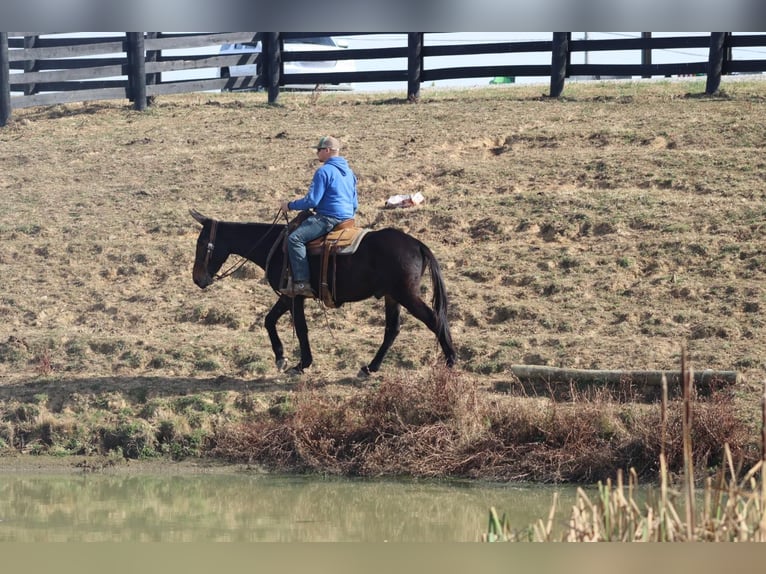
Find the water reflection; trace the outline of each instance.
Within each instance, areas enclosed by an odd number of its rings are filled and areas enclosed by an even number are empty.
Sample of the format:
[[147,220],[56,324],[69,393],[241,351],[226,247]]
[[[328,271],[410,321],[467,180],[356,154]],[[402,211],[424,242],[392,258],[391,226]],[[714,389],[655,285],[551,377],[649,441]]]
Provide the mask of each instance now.
[[[244,473],[235,475],[129,476],[96,475],[36,476],[0,475],[0,542],[21,541],[137,541],[170,542],[229,541],[319,542],[324,541],[402,542],[477,541],[486,530],[489,506],[508,513],[520,530],[549,513],[554,488],[435,482],[325,479],[315,477],[269,476]],[[573,489],[555,488],[561,493],[563,509],[575,498]],[[558,512],[562,519],[568,512]]]

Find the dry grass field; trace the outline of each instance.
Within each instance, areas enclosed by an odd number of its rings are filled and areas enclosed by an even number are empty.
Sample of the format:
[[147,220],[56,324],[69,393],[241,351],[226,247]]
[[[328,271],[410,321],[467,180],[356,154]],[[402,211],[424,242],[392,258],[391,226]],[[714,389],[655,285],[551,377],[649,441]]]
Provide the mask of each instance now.
[[[213,389],[284,392],[299,384],[354,393],[356,371],[369,361],[383,338],[383,302],[372,300],[329,310],[312,301],[307,304],[315,363],[299,381],[276,372],[263,320],[275,297],[253,265],[201,292],[190,280],[198,227],[188,209],[225,221],[273,221],[279,199],[303,196],[317,163],[311,147],[323,133],[338,136],[359,179],[361,227],[397,226],[427,243],[440,261],[450,297],[450,316],[460,370],[488,391],[510,377],[511,364],[533,364],[582,369],[678,369],[683,344],[695,369],[739,370],[744,376],[743,407],[756,409],[766,358],[766,245],[766,81],[724,81],[720,95],[704,97],[704,78],[685,81],[569,83],[561,99],[545,98],[546,86],[506,86],[462,91],[425,89],[417,105],[389,94],[347,93],[282,94],[279,105],[267,105],[265,94],[198,94],[160,98],[145,113],[132,110],[126,102],[97,102],[15,111],[11,123],[0,131],[0,400],[21,402],[41,393],[63,405],[96,388],[120,402],[130,395],[180,395]],[[411,316],[404,314],[401,334],[382,367],[381,376],[428,371],[441,360],[434,336]],[[427,199],[417,208],[393,210],[383,208],[389,195],[421,192]],[[298,353],[288,319],[280,323],[286,348]]]

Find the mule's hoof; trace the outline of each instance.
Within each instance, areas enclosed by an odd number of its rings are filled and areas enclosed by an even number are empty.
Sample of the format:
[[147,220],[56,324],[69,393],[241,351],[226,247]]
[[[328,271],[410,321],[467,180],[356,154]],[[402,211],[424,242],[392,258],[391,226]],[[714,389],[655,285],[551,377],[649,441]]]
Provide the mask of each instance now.
[[290,376],[299,376],[303,374],[303,369],[299,366],[295,366],[286,371],[286,373]]
[[284,372],[287,366],[287,360],[283,358],[281,359],[276,360],[276,367],[279,372]]
[[372,371],[370,371],[369,366],[364,365],[360,370],[357,375],[360,378],[365,379],[369,378],[372,374]]

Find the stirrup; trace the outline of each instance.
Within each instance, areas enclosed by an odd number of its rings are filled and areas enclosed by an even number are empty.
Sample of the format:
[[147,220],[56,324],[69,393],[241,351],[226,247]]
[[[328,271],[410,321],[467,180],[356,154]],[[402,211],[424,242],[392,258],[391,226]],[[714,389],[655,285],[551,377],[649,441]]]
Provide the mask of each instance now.
[[308,282],[302,282],[294,283],[290,277],[285,288],[279,290],[280,294],[290,297],[301,296],[313,298],[317,297]]

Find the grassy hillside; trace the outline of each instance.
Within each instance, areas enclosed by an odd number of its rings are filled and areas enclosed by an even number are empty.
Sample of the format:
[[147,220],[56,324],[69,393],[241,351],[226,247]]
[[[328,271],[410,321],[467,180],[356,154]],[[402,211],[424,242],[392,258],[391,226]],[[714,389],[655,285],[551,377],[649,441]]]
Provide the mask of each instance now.
[[[694,369],[739,370],[747,382],[736,390],[742,419],[752,421],[764,375],[766,250],[762,241],[766,218],[766,82],[724,82],[721,95],[705,98],[702,80],[680,82],[568,84],[562,99],[547,99],[544,86],[509,86],[467,91],[424,91],[418,105],[385,95],[344,93],[283,94],[279,106],[268,105],[264,94],[201,94],[160,98],[147,112],[135,112],[124,102],[100,102],[15,111],[12,122],[0,131],[0,271],[0,399],[8,413],[21,404],[42,406],[54,419],[68,412],[73,425],[83,418],[82,404],[131,417],[154,399],[172,402],[188,394],[209,393],[213,405],[250,404],[240,415],[273,405],[274,397],[308,386],[346,395],[360,390],[354,375],[370,360],[383,336],[383,302],[373,300],[328,311],[315,302],[307,306],[315,363],[298,381],[276,372],[262,320],[275,299],[254,265],[202,292],[190,280],[198,226],[187,210],[230,221],[272,221],[280,199],[303,196],[316,163],[310,146],[326,132],[341,138],[345,155],[359,176],[360,206],[357,222],[367,227],[397,226],[425,241],[440,260],[451,300],[450,317],[460,360],[459,373],[492,396],[496,383],[511,380],[510,365],[523,363],[587,369],[677,369],[686,343]],[[383,365],[381,378],[425,377],[441,359],[431,332],[407,315],[400,336]],[[414,209],[384,210],[389,195],[422,192],[426,202]],[[298,352],[286,318],[280,325],[287,348]],[[6,415],[4,425],[18,429],[19,416]]]

